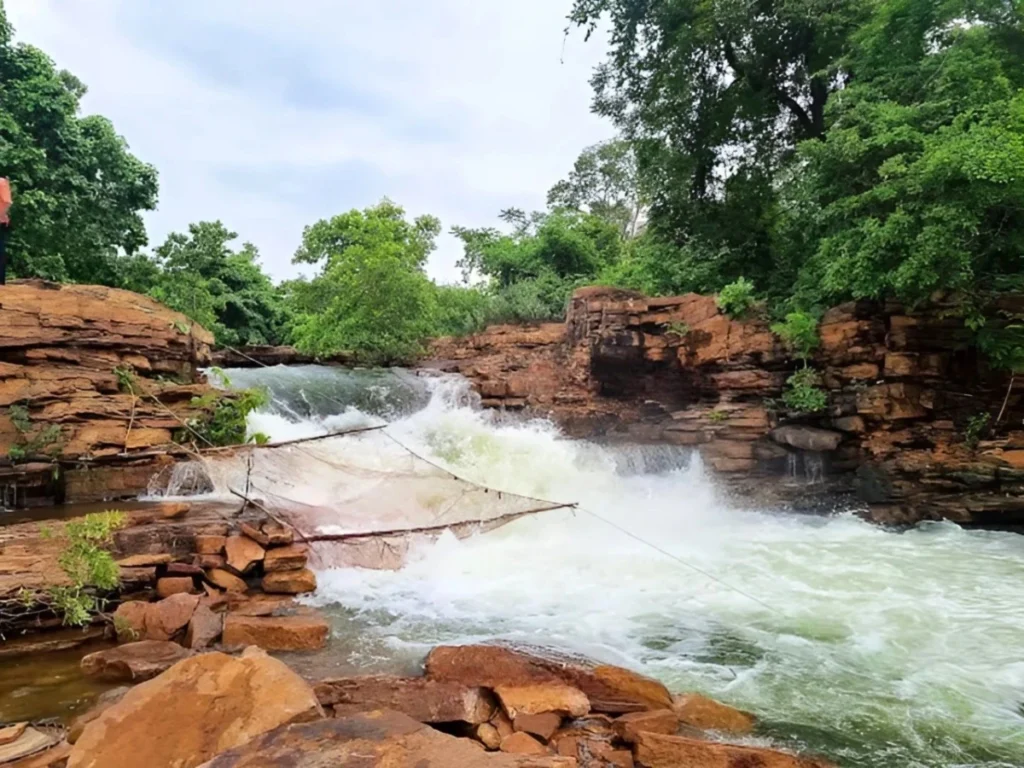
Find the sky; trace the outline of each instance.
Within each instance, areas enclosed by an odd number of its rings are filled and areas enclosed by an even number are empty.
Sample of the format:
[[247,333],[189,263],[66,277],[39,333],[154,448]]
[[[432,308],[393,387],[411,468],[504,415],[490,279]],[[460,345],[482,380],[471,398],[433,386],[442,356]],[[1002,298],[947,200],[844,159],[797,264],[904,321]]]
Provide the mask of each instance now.
[[571,0],[178,0],[172,3],[137,0],[5,0],[17,40],[36,45],[89,86],[82,111],[108,116],[139,158],[156,166],[160,176],[159,210],[146,215],[151,245],[196,221],[217,219],[259,248],[265,269],[278,281],[299,274],[291,260],[306,224],[390,197],[413,215],[438,215],[445,229],[427,269],[439,283],[458,280],[459,243],[447,231],[450,226],[494,226],[502,208],[542,209],[548,188],[567,174],[581,149],[613,136],[613,126],[591,113],[590,74],[606,51],[603,40],[585,41],[579,29],[564,35]]

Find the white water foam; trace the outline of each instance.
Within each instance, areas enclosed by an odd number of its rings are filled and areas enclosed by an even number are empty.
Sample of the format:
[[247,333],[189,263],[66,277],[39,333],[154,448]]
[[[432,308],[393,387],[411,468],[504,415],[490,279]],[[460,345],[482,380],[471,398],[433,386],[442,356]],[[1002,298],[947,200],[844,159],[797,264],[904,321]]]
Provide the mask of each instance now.
[[[1024,764],[1024,614],[1019,599],[1024,566],[1024,537],[1008,533],[968,531],[949,523],[923,525],[903,533],[885,531],[848,514],[819,519],[727,505],[699,464],[675,449],[605,447],[567,440],[550,423],[507,420],[473,407],[463,382],[437,380],[427,406],[392,423],[388,430],[403,443],[469,479],[509,491],[561,501],[574,501],[722,581],[712,580],[580,511],[544,513],[463,542],[447,536],[417,553],[401,572],[348,569],[321,573],[316,602],[357,618],[359,630],[380,640],[372,653],[496,637],[555,644],[647,671],[677,690],[702,690],[758,713],[769,722],[769,734],[783,742],[819,748],[849,766],[1004,766]],[[280,440],[371,421],[374,417],[339,407],[340,416],[296,421],[274,414],[255,415],[251,427]]]

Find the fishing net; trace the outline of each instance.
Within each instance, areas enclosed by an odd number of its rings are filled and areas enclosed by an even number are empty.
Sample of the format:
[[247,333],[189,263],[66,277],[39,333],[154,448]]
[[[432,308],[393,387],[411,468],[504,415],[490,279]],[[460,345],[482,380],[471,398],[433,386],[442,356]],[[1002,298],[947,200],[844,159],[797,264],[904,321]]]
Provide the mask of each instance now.
[[423,539],[432,539],[448,530],[460,537],[492,529],[525,515],[567,506],[540,499],[495,490],[464,479],[411,451],[381,428],[275,445],[258,446],[230,452],[206,452],[201,459],[175,466],[170,476],[157,482],[164,487],[151,489],[163,495],[188,495],[198,493],[245,498],[296,528],[301,538],[312,543],[320,566],[398,567],[410,548]]

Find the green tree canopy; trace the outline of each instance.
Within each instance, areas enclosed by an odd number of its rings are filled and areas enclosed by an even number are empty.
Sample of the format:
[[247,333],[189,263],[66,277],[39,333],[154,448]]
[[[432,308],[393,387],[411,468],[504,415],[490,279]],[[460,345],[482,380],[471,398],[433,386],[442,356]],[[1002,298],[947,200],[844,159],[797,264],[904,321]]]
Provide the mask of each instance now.
[[586,211],[602,219],[618,224],[624,237],[636,236],[645,205],[640,186],[640,179],[632,146],[625,140],[612,140],[586,148],[575,161],[573,169],[567,178],[559,182],[548,191],[548,207]]
[[11,213],[10,253],[12,270],[16,275],[37,276],[57,280],[121,285],[124,265],[119,252],[134,253],[147,242],[141,212],[155,208],[157,193],[156,169],[136,159],[108,120],[99,116],[80,116],[80,101],[86,89],[70,72],[59,70],[43,52],[31,46],[12,42],[12,30],[0,1],[0,174],[9,177],[15,198]]
[[306,353],[320,355],[347,353],[364,362],[379,364],[405,361],[419,352],[423,343],[435,330],[436,292],[423,269],[440,231],[440,222],[432,216],[422,216],[409,223],[402,208],[386,199],[375,206],[324,219],[305,229],[302,244],[295,255],[294,262],[318,265],[318,274],[309,281],[292,281],[287,287],[295,308],[294,344]]

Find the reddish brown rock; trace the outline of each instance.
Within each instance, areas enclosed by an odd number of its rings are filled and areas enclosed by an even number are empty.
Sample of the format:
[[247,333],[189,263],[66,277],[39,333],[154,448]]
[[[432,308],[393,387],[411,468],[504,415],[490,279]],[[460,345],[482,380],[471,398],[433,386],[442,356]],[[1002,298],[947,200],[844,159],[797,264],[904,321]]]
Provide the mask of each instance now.
[[498,733],[500,740],[514,733],[514,728],[511,720],[499,706],[496,710],[490,721]]
[[321,704],[325,707],[331,706],[338,717],[378,709],[388,709],[403,713],[423,723],[465,722],[473,725],[486,723],[495,712],[494,699],[486,689],[472,687],[420,678],[407,678],[378,675],[325,680],[316,684],[314,689]]
[[308,547],[301,544],[293,544],[291,545],[274,548],[268,550],[264,559],[264,570],[268,573],[280,571],[305,570],[308,560]]
[[590,710],[590,703],[586,696],[577,688],[559,683],[537,683],[526,685],[504,685],[495,687],[494,690],[505,711],[514,722],[520,715],[536,715],[553,712],[570,717],[577,717],[587,714]]
[[0,729],[0,746],[9,744],[21,738],[28,726],[28,722],[21,722],[1,728]]
[[121,604],[116,610],[113,617],[113,625],[119,642],[131,642],[143,639],[146,631],[145,621],[148,610],[148,603],[143,601],[129,601]]
[[156,586],[156,592],[159,598],[166,598],[176,594],[188,594],[196,591],[192,577],[182,576],[179,577],[165,577],[158,580]]
[[132,568],[156,566],[170,563],[174,559],[173,555],[166,553],[158,553],[156,554],[139,554],[120,559],[116,563],[123,568]]
[[225,556],[218,554],[196,554],[193,559],[193,563],[202,571],[219,570],[223,570],[226,565],[226,560]]
[[323,617],[311,615],[277,616],[247,616],[236,613],[229,613],[224,620],[222,642],[225,647],[232,648],[253,645],[272,651],[305,651],[322,649],[326,644],[329,628]]
[[513,721],[514,730],[528,733],[537,737],[546,742],[551,739],[552,735],[559,729],[562,723],[562,715],[555,712],[546,712],[539,714],[518,714]]
[[223,569],[213,569],[206,573],[206,578],[216,586],[229,592],[244,593],[248,588],[246,582],[237,576]]
[[671,707],[671,695],[662,684],[626,669],[596,663],[591,660],[541,648],[515,649],[497,645],[472,645],[468,646],[439,646],[431,651],[426,661],[426,672],[429,677],[494,688],[501,686],[525,686],[541,683],[562,682],[583,692],[594,711],[616,713]]
[[634,751],[635,760],[647,768],[679,768],[683,766],[698,768],[741,768],[747,766],[759,768],[835,768],[830,764],[817,759],[798,756],[770,749],[738,746],[674,736],[644,732],[639,734]]
[[489,750],[494,751],[500,749],[501,736],[495,726],[488,722],[479,724],[474,731],[475,737]]
[[163,502],[158,505],[158,512],[160,516],[166,519],[175,519],[183,517],[191,510],[191,504],[184,502]]
[[280,728],[211,760],[204,768],[330,768],[345,766],[364,768],[575,768],[575,761],[555,756],[529,756],[487,752],[474,740],[457,738],[441,732],[399,713],[383,710],[313,723]]
[[200,601],[199,595],[175,594],[157,602],[146,605],[144,637],[149,640],[170,640],[186,627]]
[[161,676],[133,688],[86,727],[72,750],[67,768],[124,768],[153,767],[194,768],[220,753],[229,750],[279,726],[323,717],[323,713],[309,685],[282,663],[255,649],[249,649],[238,659],[218,653],[207,653],[178,663]]
[[228,567],[239,574],[245,574],[255,567],[255,565],[263,560],[265,556],[265,552],[262,546],[246,536],[235,535],[227,537],[225,544],[226,559]]
[[226,543],[226,537],[218,535],[204,535],[200,534],[195,537],[195,548],[197,553],[205,555],[218,555],[223,553]]
[[700,694],[685,694],[673,698],[672,709],[681,723],[696,728],[740,735],[750,733],[756,725],[756,718],[751,714],[716,701]]
[[523,732],[516,732],[501,740],[500,748],[501,752],[524,755],[547,755],[551,754],[550,750],[543,744],[535,738],[527,733]]
[[292,594],[300,594],[314,592],[317,586],[315,574],[307,568],[301,570],[281,571],[266,574],[262,581],[262,588],[269,593]]
[[634,743],[641,732],[648,732],[672,735],[677,733],[680,723],[679,716],[671,709],[655,711],[628,713],[617,718],[614,723],[614,729],[617,736],[622,740],[628,743]]
[[131,689],[127,686],[121,686],[103,692],[96,700],[91,708],[74,719],[69,726],[67,741],[73,745],[81,735],[87,725],[96,719],[108,708],[118,701]]
[[222,614],[216,613],[206,604],[201,602],[197,607],[189,622],[184,640],[184,646],[189,649],[198,650],[204,649],[212,644],[220,637],[223,630],[224,618]]
[[81,669],[86,676],[109,682],[117,682],[128,681],[137,682],[150,679],[160,674],[178,662],[191,656],[191,652],[177,644],[167,641],[143,640],[88,654],[81,660]]

